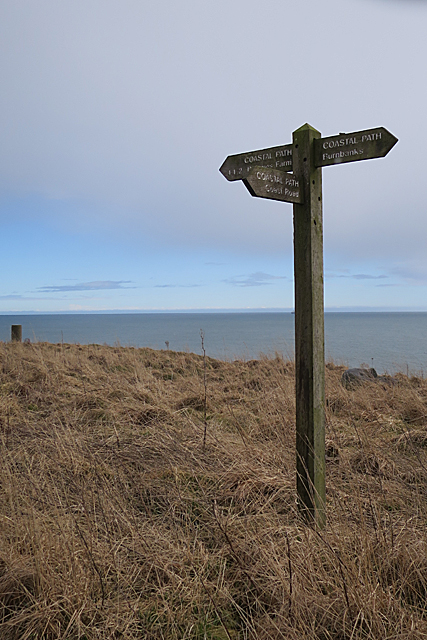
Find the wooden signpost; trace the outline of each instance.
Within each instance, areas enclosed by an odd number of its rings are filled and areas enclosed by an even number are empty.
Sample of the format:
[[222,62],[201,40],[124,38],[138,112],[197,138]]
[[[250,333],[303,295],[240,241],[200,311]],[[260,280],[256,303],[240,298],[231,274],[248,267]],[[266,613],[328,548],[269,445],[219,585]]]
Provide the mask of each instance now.
[[323,270],[322,166],[382,157],[386,155],[397,142],[397,138],[383,128],[379,128],[322,138],[320,133],[306,123],[293,133],[292,144],[227,157],[220,169],[221,173],[230,181],[241,180],[253,196],[278,200],[293,203],[294,237],[295,313],[296,419],[297,490],[299,507],[308,520],[322,527],[326,522],[325,499],[325,384]]

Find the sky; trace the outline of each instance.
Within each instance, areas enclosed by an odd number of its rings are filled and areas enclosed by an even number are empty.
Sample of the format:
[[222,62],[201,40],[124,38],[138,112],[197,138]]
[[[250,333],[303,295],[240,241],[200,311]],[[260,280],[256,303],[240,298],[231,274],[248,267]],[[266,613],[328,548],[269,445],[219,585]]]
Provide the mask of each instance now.
[[323,168],[325,307],[332,310],[427,310],[427,193],[426,189],[427,127],[427,0],[193,0],[75,0],[66,3],[55,0],[4,1],[0,3],[1,108],[0,129],[0,185],[1,255],[0,313],[176,310],[269,309],[294,308],[292,204],[251,197],[241,181],[228,182],[218,170],[227,155],[292,143],[292,132],[307,122],[326,136],[384,126],[400,140],[386,157]]

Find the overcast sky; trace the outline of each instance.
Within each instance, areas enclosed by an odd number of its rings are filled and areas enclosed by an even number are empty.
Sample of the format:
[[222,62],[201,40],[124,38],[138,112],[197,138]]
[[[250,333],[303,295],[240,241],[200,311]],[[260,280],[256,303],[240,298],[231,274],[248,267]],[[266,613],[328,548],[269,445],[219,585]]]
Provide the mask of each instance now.
[[326,308],[427,309],[427,125],[427,1],[421,0],[185,0],[75,0],[66,3],[55,0],[4,0],[0,4],[1,95],[0,204],[2,238],[0,312],[135,309],[293,308],[292,205],[252,197],[241,182],[229,182],[217,171],[227,155],[290,143],[293,131],[308,122],[325,136],[383,126],[400,140],[385,158],[323,168],[325,300]]

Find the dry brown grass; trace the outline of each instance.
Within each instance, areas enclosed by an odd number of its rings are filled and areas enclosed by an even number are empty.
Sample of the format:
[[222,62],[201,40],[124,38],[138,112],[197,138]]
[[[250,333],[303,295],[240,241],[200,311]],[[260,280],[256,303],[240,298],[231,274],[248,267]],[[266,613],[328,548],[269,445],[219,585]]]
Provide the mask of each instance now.
[[373,383],[347,391],[340,383],[341,367],[327,366],[327,528],[319,533],[303,524],[295,503],[294,400],[293,365],[278,357],[228,363],[207,359],[207,443],[203,450],[204,410],[203,358],[193,354],[95,346],[0,344],[0,636],[2,640],[162,639],[392,639],[427,638],[427,382],[401,375],[394,387]]

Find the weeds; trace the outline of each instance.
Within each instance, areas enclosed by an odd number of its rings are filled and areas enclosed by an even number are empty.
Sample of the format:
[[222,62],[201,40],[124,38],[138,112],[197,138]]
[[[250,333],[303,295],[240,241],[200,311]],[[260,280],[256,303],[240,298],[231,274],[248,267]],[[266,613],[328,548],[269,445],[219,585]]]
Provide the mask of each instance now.
[[0,346],[0,637],[5,640],[192,639],[224,640],[277,639],[337,640],[425,638],[427,634],[427,381],[400,375],[392,386],[368,384],[348,391],[339,383],[343,368],[329,364],[326,371],[327,477],[327,526],[320,534],[302,522],[295,501],[295,438],[293,365],[279,356],[247,362],[221,362],[194,354],[115,347],[10,343]]
[[206,447],[207,425],[207,373],[206,352],[204,342],[204,331],[200,330],[201,343],[201,347],[203,356],[203,421],[204,425],[203,444],[203,450],[204,452]]

